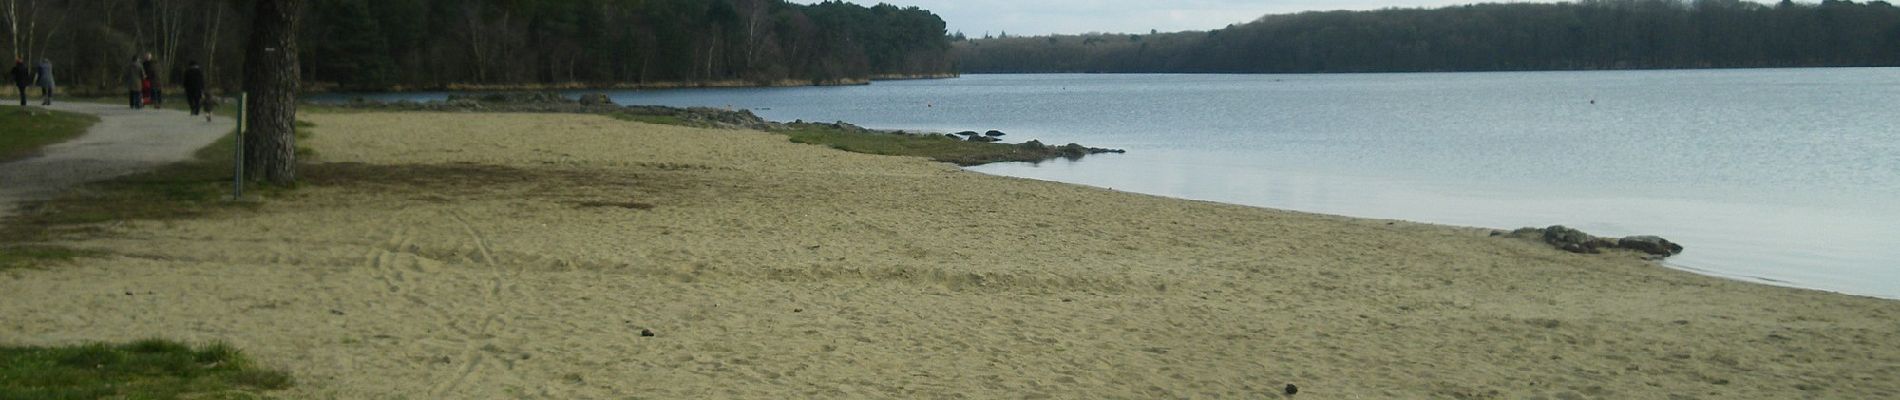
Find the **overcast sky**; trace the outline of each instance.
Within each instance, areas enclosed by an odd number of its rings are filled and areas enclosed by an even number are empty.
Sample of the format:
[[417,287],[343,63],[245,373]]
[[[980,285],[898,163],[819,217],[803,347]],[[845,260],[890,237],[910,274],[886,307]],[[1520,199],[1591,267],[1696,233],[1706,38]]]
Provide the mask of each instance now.
[[[1361,10],[1394,7],[1436,7],[1481,2],[1480,0],[883,0],[896,6],[917,6],[943,16],[951,33],[960,31],[971,37],[1007,32],[1011,35],[1071,34],[1093,32],[1122,33],[1146,33],[1152,29],[1164,32],[1190,30],[1209,30],[1253,20],[1263,15],[1316,10]],[[846,0],[867,6],[877,4],[879,0]],[[1483,2],[1518,2],[1522,0],[1483,0]],[[819,2],[815,0],[798,0],[807,4]]]

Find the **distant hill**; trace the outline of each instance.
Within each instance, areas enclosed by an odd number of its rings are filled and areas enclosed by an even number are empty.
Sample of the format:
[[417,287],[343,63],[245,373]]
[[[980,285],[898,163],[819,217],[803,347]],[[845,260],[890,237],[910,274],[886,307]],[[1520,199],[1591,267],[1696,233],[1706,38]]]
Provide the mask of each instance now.
[[1252,22],[1211,31],[1150,34],[1095,34],[971,39],[954,43],[960,71],[970,73],[1100,72],[1105,73],[1283,73],[1552,70],[1858,66],[1900,66],[1900,9],[1884,1],[1863,3],[1829,0],[1816,4],[1785,1],[1774,6],[1737,0],[1587,0],[1573,3],[1482,4],[1431,9],[1314,12],[1266,16]]

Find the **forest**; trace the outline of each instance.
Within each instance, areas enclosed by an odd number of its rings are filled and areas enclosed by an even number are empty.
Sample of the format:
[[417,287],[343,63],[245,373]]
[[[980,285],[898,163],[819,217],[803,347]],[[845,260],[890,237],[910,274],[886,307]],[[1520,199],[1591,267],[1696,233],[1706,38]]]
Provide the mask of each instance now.
[[[468,87],[594,87],[718,84],[740,85],[848,83],[886,77],[935,76],[955,73],[943,19],[926,10],[882,4],[870,7],[837,1],[806,5],[777,0],[306,0],[298,41],[305,89],[375,90]],[[0,50],[24,59],[51,59],[63,88],[99,91],[111,90],[115,75],[138,54],[152,52],[164,70],[176,77],[190,60],[202,63],[214,86],[235,88],[251,15],[246,0],[0,0]]]
[[1137,34],[1100,34],[979,38],[954,41],[961,73],[1308,73],[1715,68],[1858,66],[1900,66],[1900,9],[1884,1],[1860,2],[1829,0],[1818,3],[1781,2],[1772,5],[1738,0],[1586,0],[1567,3],[1478,4],[1431,9],[1313,12],[1269,16],[1211,31]]

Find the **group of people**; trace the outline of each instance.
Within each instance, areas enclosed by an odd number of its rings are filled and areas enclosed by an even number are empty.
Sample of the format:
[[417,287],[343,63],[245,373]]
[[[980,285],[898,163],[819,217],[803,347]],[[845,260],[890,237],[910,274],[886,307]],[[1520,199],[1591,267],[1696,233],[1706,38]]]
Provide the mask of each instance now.
[[[156,108],[162,107],[162,91],[159,79],[159,69],[150,52],[134,59],[124,72],[124,80],[132,109],[141,109],[148,104]],[[55,86],[51,59],[41,59],[36,66],[30,67],[23,59],[16,57],[14,66],[8,74],[17,88],[21,106],[28,106],[28,86],[36,86],[41,89],[42,97],[41,105],[52,105]],[[184,72],[183,84],[192,116],[197,116],[206,110],[205,94],[206,78],[199,62],[192,61]]]
[[17,89],[21,106],[28,106],[28,86],[38,86],[42,92],[42,105],[51,105],[55,82],[52,72],[52,65],[49,59],[43,59],[34,67],[30,69],[25,61],[20,58],[16,57],[14,66],[9,74]]
[[[151,53],[145,53],[142,58],[137,58],[126,68],[124,76],[131,107],[140,110],[146,103],[156,108],[162,107],[163,94],[157,66]],[[206,80],[201,65],[195,61],[191,61],[185,71],[183,86],[186,92],[186,98],[192,115],[199,115],[205,108],[205,88]]]

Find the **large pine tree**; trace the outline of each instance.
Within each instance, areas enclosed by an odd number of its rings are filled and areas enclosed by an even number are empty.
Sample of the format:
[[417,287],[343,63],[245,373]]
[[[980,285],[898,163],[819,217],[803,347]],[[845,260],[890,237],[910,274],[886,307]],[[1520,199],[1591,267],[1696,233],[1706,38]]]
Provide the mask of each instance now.
[[294,185],[296,178],[295,140],[294,127],[299,71],[298,52],[296,36],[303,0],[257,0],[250,39],[246,54],[244,87],[250,96],[245,110],[248,129],[243,138],[245,174],[248,179],[283,186]]

